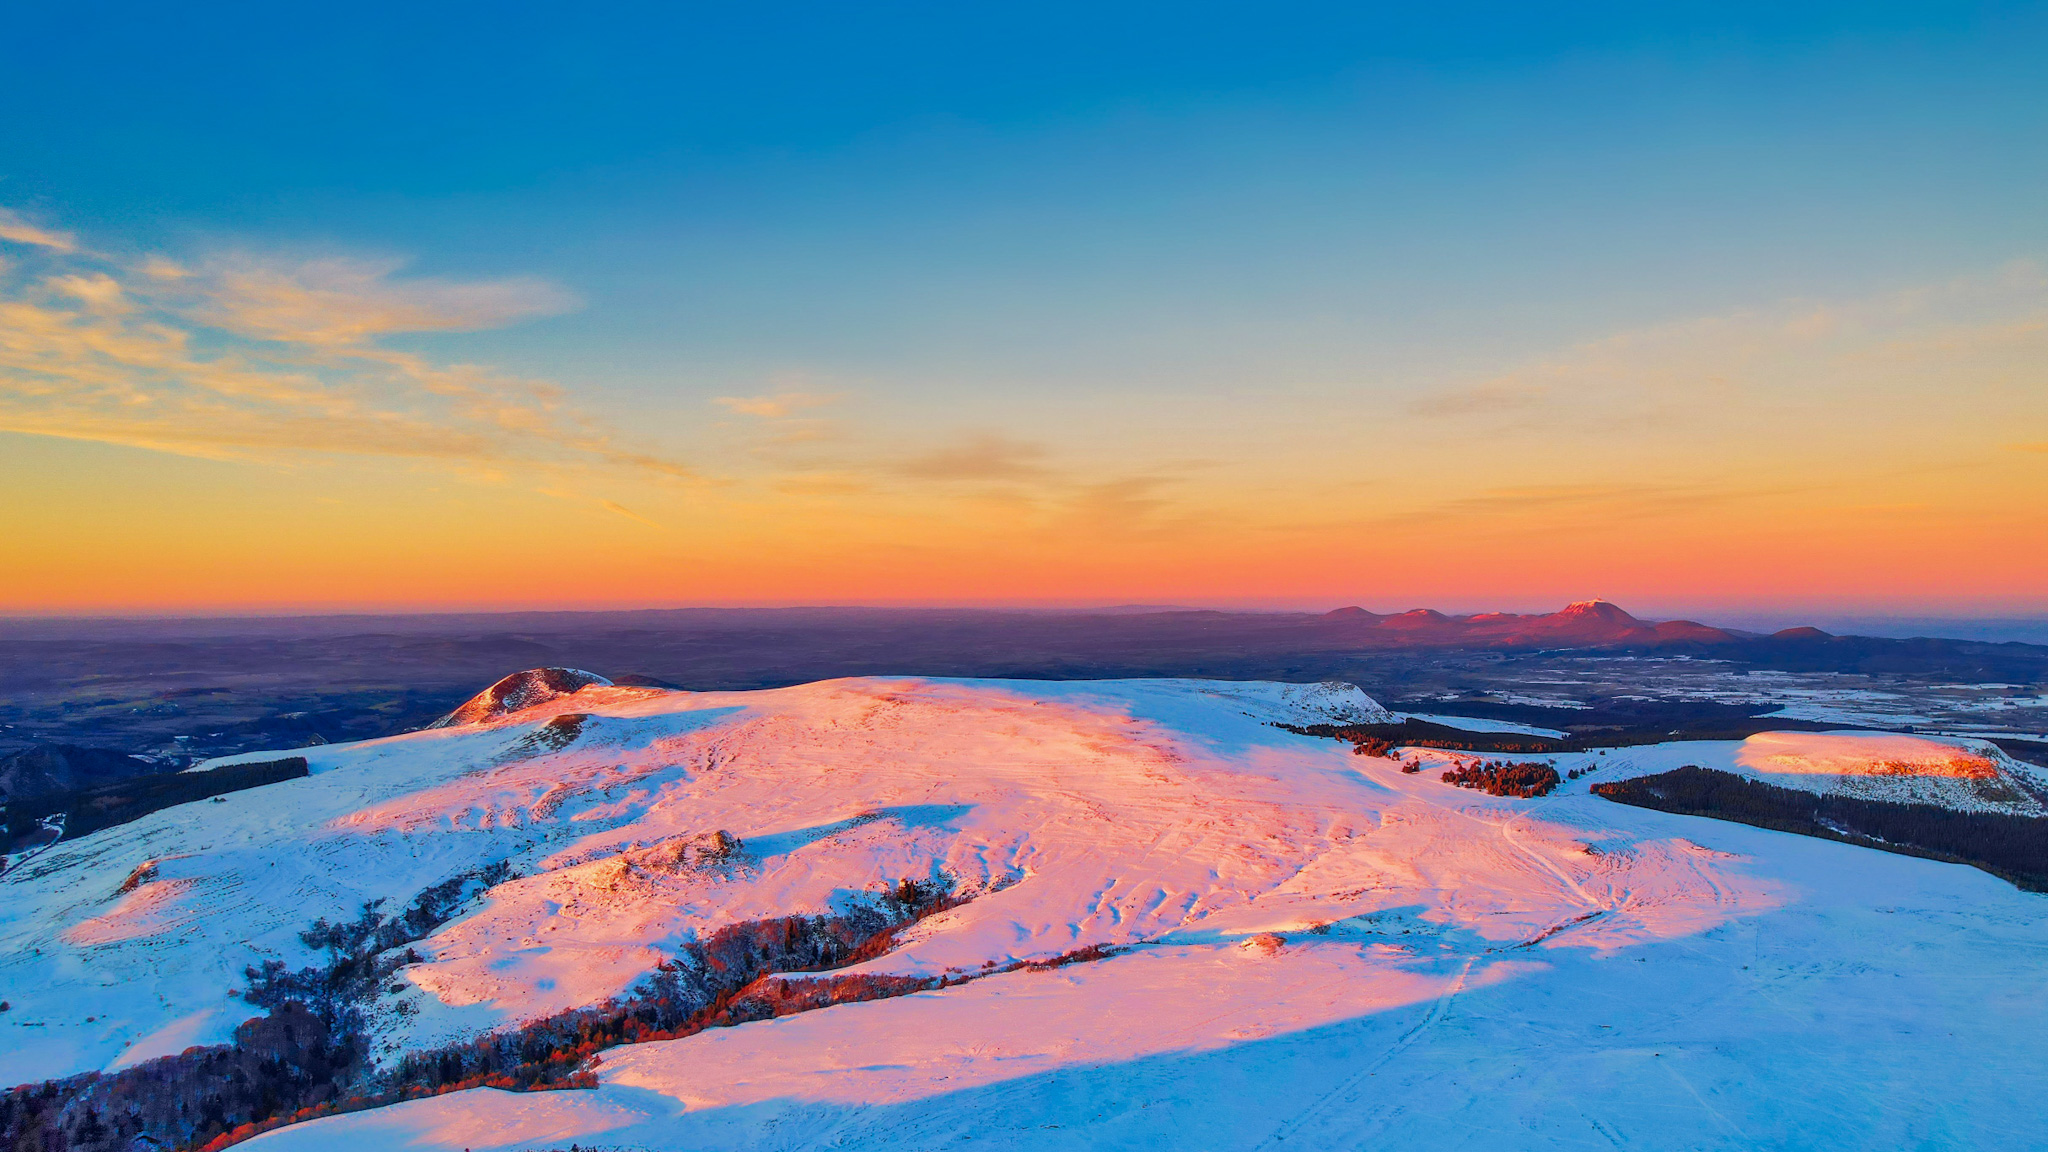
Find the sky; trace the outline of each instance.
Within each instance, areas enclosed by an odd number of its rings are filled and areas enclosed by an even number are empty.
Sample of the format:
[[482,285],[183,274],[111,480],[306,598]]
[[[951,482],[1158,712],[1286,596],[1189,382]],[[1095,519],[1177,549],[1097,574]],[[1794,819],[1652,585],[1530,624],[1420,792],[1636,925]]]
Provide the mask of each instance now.
[[29,5],[0,44],[0,613],[198,613],[779,604],[1120,604],[1538,610],[1598,595],[1647,614],[2048,615],[2048,46],[2044,4],[301,5]]

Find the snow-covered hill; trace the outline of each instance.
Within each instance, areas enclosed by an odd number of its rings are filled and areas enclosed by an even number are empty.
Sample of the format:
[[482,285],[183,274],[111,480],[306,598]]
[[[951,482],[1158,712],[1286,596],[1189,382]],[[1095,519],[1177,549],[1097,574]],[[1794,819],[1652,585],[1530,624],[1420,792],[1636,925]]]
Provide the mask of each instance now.
[[[873,975],[919,991],[604,1051],[596,1090],[520,1094],[482,1088],[296,1125],[256,1138],[263,1148],[830,1147],[933,1147],[964,1136],[1001,1147],[1509,1147],[2008,1146],[2048,1124],[2032,1075],[2048,1052],[2048,1013],[2032,976],[2048,958],[2043,900],[1972,869],[1617,805],[1585,795],[1581,780],[1542,800],[1493,799],[1273,725],[1382,720],[1386,714],[1355,688],[1181,681],[1037,682],[851,679],[756,693],[688,693],[615,686],[588,675],[516,685],[438,728],[379,741],[305,749],[312,776],[170,810],[54,848],[5,878],[0,920],[0,1079],[38,1081],[224,1042],[250,1015],[248,967],[321,965],[306,930],[356,921],[373,900],[391,914],[437,891],[459,906],[363,1005],[374,1053],[382,1062],[632,993],[663,965],[731,926],[874,907],[906,879],[947,893],[944,908],[901,931],[885,950],[821,977],[792,974],[778,995],[801,1000],[805,981]],[[1841,767],[1829,748],[1688,744],[1555,759],[1605,776],[1681,762],[1737,768],[1751,752]]]
[[[2048,795],[2048,771],[2012,758],[1988,740],[1854,731],[1804,732],[1762,732],[1741,741],[1687,741],[1617,749],[1604,753],[1553,757],[1561,768],[1588,767],[1599,771],[1574,790],[1584,790],[1593,784],[1668,771],[1686,765],[1714,768],[1785,788],[1870,800],[1938,806],[1964,812],[2002,813],[2032,817],[2048,815],[2040,797]],[[1459,755],[1432,753],[1429,757],[1453,762]]]

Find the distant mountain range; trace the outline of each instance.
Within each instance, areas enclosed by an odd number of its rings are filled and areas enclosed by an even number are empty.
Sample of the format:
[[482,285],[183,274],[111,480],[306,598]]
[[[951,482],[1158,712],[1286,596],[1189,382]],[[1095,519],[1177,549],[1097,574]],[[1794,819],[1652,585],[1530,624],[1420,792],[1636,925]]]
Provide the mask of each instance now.
[[[1485,613],[1454,617],[1431,609],[1416,609],[1392,615],[1379,615],[1358,607],[1345,607],[1323,615],[1323,619],[1357,630],[1361,638],[1375,646],[1514,647],[1596,647],[1734,643],[1754,636],[1683,620],[1650,622],[1639,619],[1613,603],[1598,599],[1573,603],[1556,612],[1544,614]],[[1787,629],[1783,636],[1825,637],[1817,628]]]
[[[164,766],[243,751],[365,739],[427,725],[509,670],[551,666],[596,669],[615,682],[705,690],[773,687],[847,676],[934,676],[1072,680],[1141,677],[1350,682],[1393,700],[1514,689],[1502,676],[1528,676],[1540,660],[1643,654],[1724,661],[1728,670],[1909,677],[1923,682],[2028,685],[2048,683],[2048,646],[1966,639],[1893,639],[1790,628],[1767,634],[1682,620],[1647,621],[1605,600],[1587,600],[1550,613],[1451,615],[1423,608],[1386,615],[1355,606],[1324,613],[1125,606],[1110,610],[835,608],[722,609],[222,619],[0,621],[0,757],[58,743],[143,754]],[[67,751],[0,769],[0,787],[11,797],[99,783],[83,759]],[[141,771],[115,754],[106,776]],[[1512,670],[1494,654],[1515,654]]]

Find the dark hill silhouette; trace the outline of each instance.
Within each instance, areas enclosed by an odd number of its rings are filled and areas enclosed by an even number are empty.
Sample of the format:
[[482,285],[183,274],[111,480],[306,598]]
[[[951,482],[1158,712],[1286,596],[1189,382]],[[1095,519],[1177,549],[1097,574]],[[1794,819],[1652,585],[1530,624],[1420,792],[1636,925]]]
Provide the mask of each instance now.
[[50,794],[91,788],[135,777],[177,770],[175,766],[158,764],[116,751],[65,744],[46,744],[0,757],[0,802],[17,801]]
[[1415,609],[1383,618],[1362,608],[1346,608],[1322,615],[1321,620],[1370,625],[1357,632],[1361,644],[1372,647],[1600,648],[1630,646],[1655,647],[1669,644],[1718,645],[1738,641],[1736,634],[1694,622],[1678,620],[1655,623],[1643,621],[1611,602],[1596,599],[1574,603],[1554,613],[1527,615],[1495,612],[1453,617],[1431,609]]

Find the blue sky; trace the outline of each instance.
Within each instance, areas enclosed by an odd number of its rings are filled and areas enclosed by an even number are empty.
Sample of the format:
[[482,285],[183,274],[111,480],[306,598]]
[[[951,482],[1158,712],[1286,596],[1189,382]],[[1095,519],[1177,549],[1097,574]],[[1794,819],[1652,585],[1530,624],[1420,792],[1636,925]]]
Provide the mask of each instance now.
[[[1116,484],[1112,457],[1141,446],[1146,477],[1176,475],[1175,453],[1255,474],[1305,410],[1436,411],[1434,396],[1478,389],[1618,336],[1816,300],[1837,308],[1999,272],[2048,251],[2048,7],[2037,5],[1122,6],[163,6],[69,4],[17,13],[0,64],[0,206],[128,267],[149,258],[278,269],[352,260],[351,285],[543,284],[548,302],[380,331],[382,347],[549,383],[590,416],[737,485],[780,473],[875,471],[877,453],[917,459],[979,445]],[[758,443],[718,429],[719,399],[745,399],[805,424]],[[1584,485],[1549,461],[1483,478],[1488,491]],[[792,446],[839,439],[831,461]],[[305,470],[312,462],[271,456],[261,466]]]

